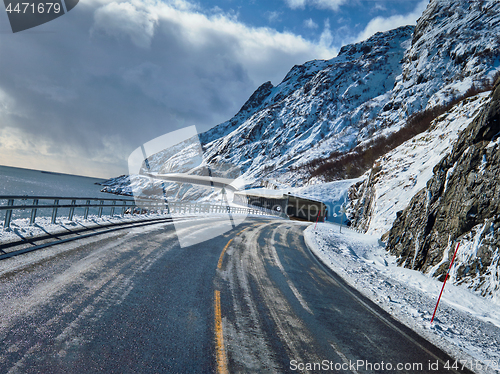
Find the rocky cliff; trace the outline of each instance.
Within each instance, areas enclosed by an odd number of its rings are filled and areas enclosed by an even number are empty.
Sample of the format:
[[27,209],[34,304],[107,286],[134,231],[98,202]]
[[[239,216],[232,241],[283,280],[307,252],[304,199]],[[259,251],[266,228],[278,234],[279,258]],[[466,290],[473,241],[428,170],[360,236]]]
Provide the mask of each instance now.
[[462,100],[431,122],[429,129],[420,134],[415,136],[376,160],[372,169],[363,176],[362,180],[350,188],[348,214],[351,224],[364,232],[381,236],[385,240],[398,212],[406,208],[412,197],[424,187],[433,174],[433,168],[441,159],[451,151],[461,132],[467,128],[484,105],[490,101],[489,91],[471,96]]
[[496,83],[489,102],[460,135],[450,154],[443,158],[434,168],[432,177],[424,188],[417,193],[410,202],[407,208],[399,212],[388,237],[387,248],[391,253],[397,256],[399,264],[408,268],[419,270],[443,279],[457,242],[461,243],[451,280],[457,283],[464,283],[487,296],[499,289],[500,273],[500,151],[500,78]]

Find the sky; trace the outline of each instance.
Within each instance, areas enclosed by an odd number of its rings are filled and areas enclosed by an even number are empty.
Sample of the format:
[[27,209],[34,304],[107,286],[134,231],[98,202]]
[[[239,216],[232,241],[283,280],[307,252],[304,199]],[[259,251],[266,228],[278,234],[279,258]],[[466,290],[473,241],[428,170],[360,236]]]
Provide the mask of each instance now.
[[172,131],[194,125],[200,133],[231,118],[260,85],[270,80],[276,86],[294,65],[315,59],[332,59],[343,45],[363,40],[377,32],[415,23],[427,5],[428,0],[369,0],[210,0],[204,1],[174,0],[117,0],[80,0],[77,6],[65,15],[43,25],[13,34],[6,13],[0,11],[0,165],[10,166],[105,178],[128,173],[127,160],[132,151],[142,144]]

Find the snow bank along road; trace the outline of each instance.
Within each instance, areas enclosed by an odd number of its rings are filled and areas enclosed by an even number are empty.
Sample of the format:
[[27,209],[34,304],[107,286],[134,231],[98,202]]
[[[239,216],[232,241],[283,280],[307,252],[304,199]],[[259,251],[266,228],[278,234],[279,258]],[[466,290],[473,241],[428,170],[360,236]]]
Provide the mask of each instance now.
[[[226,234],[187,248],[180,248],[173,225],[165,223],[85,239],[67,244],[64,252],[53,252],[49,249],[5,260],[0,265],[0,373],[241,373],[338,372],[345,373],[388,372],[429,373],[468,372],[444,368],[450,357],[396,321],[321,265],[304,244],[303,231],[308,224],[261,218],[252,218]],[[194,220],[190,231],[194,236],[217,225],[217,218]]]

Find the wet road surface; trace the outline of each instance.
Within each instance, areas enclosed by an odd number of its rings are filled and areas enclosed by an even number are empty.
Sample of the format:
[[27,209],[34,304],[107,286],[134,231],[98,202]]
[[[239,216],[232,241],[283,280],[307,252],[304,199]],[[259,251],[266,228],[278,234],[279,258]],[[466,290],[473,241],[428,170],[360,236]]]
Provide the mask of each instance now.
[[[134,229],[91,240],[45,260],[16,267],[15,271],[6,271],[9,259],[1,263],[0,283],[0,373],[295,373],[299,372],[382,373],[444,373],[444,363],[451,359],[438,349],[399,323],[347,285],[333,273],[323,267],[307,249],[301,233],[308,225],[289,221],[252,218],[222,236],[181,249],[172,223]],[[213,218],[193,221],[192,232],[210,230],[216,223]]]

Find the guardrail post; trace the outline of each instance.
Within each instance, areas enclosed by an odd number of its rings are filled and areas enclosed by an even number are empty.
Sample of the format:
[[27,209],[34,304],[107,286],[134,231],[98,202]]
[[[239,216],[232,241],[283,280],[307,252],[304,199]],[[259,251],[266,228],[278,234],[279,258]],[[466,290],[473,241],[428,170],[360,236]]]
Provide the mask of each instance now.
[[88,200],[86,202],[87,207],[85,207],[84,214],[84,219],[87,220],[89,211],[89,207],[91,202],[92,201]]
[[[36,207],[35,209],[34,207],[31,212],[30,221],[30,225],[33,225],[35,222],[37,211]],[[34,199],[33,201],[33,205],[37,206],[39,201],[38,199]]]
[[[68,219],[71,221],[73,220],[73,217],[75,208],[73,207],[71,207],[69,213]],[[76,205],[76,200],[72,200],[71,205]]]
[[115,207],[113,207],[116,205],[116,201],[113,201],[112,205],[114,206],[112,207],[111,210],[110,217],[113,217],[114,213]]
[[[4,228],[9,228],[10,226],[11,219],[12,215],[12,210],[6,210],[5,217]],[[9,206],[13,206],[14,204],[14,199],[9,199],[7,205]]]
[[57,205],[59,204],[59,200],[57,199],[53,201],[55,206],[54,206],[52,214],[52,218],[51,223],[54,224],[56,223],[57,213],[58,210]]
[[99,206],[98,214],[98,218],[101,218],[103,209],[102,205],[104,205],[104,201],[102,199],[99,204],[100,205],[102,206]]
[[127,204],[126,206],[126,201],[124,201],[123,204],[122,210],[122,214],[120,215],[124,216],[126,208]]

